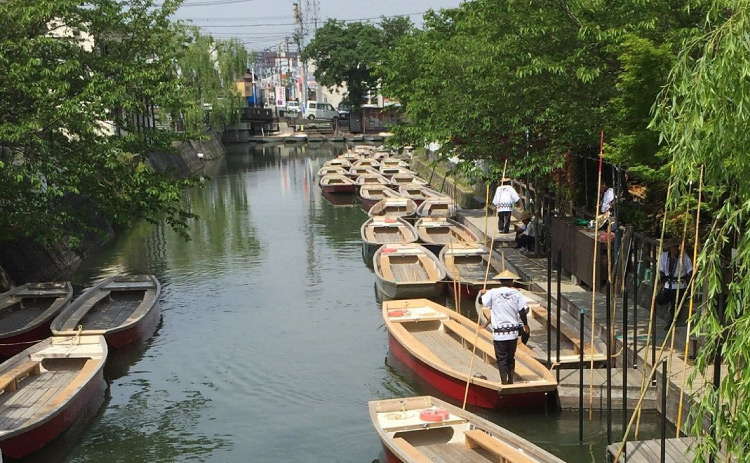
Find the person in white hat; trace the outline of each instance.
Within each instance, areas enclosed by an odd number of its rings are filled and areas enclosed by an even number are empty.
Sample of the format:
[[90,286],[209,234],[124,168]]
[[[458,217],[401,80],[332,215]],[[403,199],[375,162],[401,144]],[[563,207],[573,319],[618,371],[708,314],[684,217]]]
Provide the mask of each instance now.
[[509,233],[510,227],[511,213],[514,205],[521,199],[516,191],[510,184],[510,178],[503,178],[494,195],[492,203],[496,207],[498,214],[498,227],[500,233]]
[[512,287],[513,281],[518,279],[518,276],[506,270],[492,279],[499,280],[502,286],[488,290],[484,289],[480,291],[482,305],[491,309],[490,319],[485,323],[484,328],[492,324],[494,349],[502,384],[513,384],[514,380],[515,360],[515,355],[520,329],[529,334],[529,328],[527,318],[526,298],[516,289]]

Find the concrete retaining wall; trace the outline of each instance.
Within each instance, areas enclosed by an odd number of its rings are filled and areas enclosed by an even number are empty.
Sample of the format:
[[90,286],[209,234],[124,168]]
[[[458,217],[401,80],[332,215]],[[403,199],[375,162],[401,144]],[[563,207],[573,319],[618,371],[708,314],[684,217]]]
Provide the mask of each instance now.
[[[78,246],[73,247],[66,239],[53,245],[44,246],[32,240],[22,239],[12,242],[0,243],[0,291],[5,291],[14,285],[37,281],[48,281],[55,280],[70,273],[82,260],[90,255],[114,236],[115,232],[107,221],[100,217],[92,217],[88,225],[97,231],[85,233]],[[155,170],[169,173],[176,178],[182,178],[201,172],[209,161],[223,157],[224,149],[216,133],[209,133],[206,140],[180,143],[177,147],[178,153],[154,153],[149,156],[149,162]],[[85,200],[80,198],[71,198],[71,207],[85,207]]]

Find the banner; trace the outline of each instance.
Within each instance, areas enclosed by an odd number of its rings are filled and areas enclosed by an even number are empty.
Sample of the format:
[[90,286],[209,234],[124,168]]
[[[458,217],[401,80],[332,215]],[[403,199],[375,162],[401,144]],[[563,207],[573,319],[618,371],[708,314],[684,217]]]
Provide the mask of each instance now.
[[276,106],[279,107],[285,107],[286,105],[286,98],[285,87],[281,86],[280,87],[276,87]]

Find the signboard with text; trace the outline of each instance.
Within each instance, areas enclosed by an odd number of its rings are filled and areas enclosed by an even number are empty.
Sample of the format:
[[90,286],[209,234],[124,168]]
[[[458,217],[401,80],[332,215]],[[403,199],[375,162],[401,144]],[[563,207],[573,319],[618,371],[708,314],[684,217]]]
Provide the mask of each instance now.
[[276,106],[279,107],[285,107],[286,105],[286,96],[285,87],[281,86],[280,87],[276,87]]

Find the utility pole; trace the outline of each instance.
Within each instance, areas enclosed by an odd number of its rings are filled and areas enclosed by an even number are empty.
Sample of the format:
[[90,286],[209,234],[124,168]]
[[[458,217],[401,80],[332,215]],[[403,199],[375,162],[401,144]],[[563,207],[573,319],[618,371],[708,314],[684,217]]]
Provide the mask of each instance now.
[[308,99],[307,70],[306,61],[302,59],[302,54],[304,49],[305,31],[302,13],[299,3],[295,2],[293,5],[293,13],[295,24],[298,26],[294,36],[295,41],[297,45],[299,57],[301,64],[301,76],[302,98],[301,104],[302,108],[306,108]]

